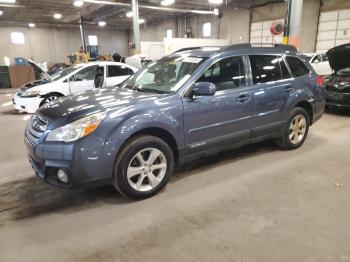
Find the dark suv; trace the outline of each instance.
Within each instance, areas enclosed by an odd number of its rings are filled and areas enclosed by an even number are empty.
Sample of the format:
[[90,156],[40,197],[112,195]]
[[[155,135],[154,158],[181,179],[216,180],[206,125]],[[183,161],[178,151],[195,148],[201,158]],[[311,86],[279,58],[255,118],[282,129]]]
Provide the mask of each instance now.
[[324,112],[325,102],[322,78],[317,76],[310,65],[293,47],[278,45],[271,47],[259,48],[244,44],[217,48],[203,48],[178,52],[151,63],[117,87],[98,89],[60,99],[39,109],[28,124],[25,134],[25,142],[29,152],[29,159],[37,175],[51,185],[69,188],[77,188],[111,183],[124,195],[134,198],[144,198],[154,195],[167,184],[174,170],[175,164],[231,148],[268,139],[275,139],[283,149],[295,149],[301,146],[307,137],[309,126],[319,119]]

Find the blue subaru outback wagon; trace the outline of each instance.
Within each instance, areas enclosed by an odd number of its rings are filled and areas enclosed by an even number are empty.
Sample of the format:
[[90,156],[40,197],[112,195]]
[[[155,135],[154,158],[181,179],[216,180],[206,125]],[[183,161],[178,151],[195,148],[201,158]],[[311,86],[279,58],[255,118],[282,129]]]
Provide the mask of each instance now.
[[268,139],[275,139],[283,149],[296,149],[304,143],[311,125],[323,115],[325,104],[325,95],[323,85],[323,79],[316,74],[308,62],[292,46],[278,45],[270,47],[252,47],[249,43],[218,48],[199,48],[177,52],[149,64],[119,86],[103,89],[97,89],[60,99],[39,109],[28,124],[25,134],[25,143],[29,153],[29,160],[37,175],[51,185],[69,188],[79,188],[111,183],[125,196],[138,199],[152,196],[161,190],[168,182],[173,172],[175,164],[224,150]]

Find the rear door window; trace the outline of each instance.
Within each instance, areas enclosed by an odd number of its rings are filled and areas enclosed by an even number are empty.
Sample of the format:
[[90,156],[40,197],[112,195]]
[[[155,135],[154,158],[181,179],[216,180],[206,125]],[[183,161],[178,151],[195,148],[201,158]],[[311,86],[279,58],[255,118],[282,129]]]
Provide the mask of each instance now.
[[276,81],[290,78],[288,70],[281,56],[271,55],[250,55],[249,57],[251,65],[253,82],[254,84],[258,84]]
[[116,66],[114,65],[109,65],[108,68],[108,77],[112,77],[125,76],[133,74],[132,70],[127,67]]
[[288,63],[292,73],[294,76],[295,77],[303,76],[309,74],[310,70],[299,58],[295,57],[288,56],[286,57],[287,63]]

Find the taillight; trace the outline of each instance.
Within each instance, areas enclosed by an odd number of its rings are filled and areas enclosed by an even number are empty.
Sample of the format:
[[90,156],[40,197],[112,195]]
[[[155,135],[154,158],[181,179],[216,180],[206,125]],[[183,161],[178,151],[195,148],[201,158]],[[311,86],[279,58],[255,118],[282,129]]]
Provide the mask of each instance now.
[[324,85],[324,80],[323,76],[317,76],[316,79],[316,84],[321,87],[325,86]]

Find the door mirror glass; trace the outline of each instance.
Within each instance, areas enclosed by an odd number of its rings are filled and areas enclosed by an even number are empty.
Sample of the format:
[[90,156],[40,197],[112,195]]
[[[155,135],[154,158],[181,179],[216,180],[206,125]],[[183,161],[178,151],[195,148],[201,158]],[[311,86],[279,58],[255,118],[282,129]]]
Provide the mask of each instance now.
[[196,96],[210,96],[214,95],[216,91],[216,87],[215,84],[208,82],[197,82],[192,89],[192,94]]

